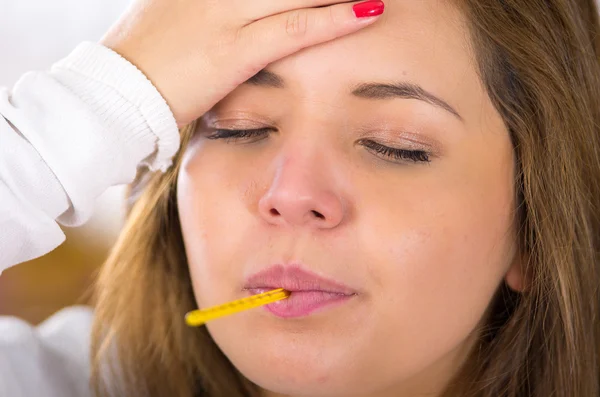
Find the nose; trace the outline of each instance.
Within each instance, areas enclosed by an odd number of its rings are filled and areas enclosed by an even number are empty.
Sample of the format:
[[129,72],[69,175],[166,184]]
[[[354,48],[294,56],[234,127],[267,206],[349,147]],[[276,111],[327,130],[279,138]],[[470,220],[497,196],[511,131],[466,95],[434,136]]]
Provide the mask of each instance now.
[[[336,190],[332,175],[318,166],[317,162],[299,159],[288,159],[282,161],[278,166],[272,181],[268,189],[259,201],[259,213],[266,221],[272,224],[282,226],[308,227],[318,229],[331,229],[343,222],[345,216],[346,208],[340,192]],[[320,163],[322,167],[327,165]]]

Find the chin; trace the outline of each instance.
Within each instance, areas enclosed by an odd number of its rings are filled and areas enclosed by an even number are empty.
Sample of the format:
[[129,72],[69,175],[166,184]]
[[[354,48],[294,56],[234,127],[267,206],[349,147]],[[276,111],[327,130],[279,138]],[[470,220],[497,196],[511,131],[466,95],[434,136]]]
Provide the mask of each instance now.
[[299,396],[314,397],[331,397],[348,396],[356,394],[357,390],[348,386],[348,382],[343,382],[337,377],[331,373],[326,372],[310,371],[313,373],[307,373],[304,370],[302,374],[296,373],[292,370],[285,368],[262,368],[260,371],[254,370],[249,373],[243,372],[244,376],[264,390],[288,396],[301,397]]
[[248,379],[262,389],[287,396],[324,397],[335,397],[357,395],[369,395],[374,391],[366,380],[371,376],[355,366],[356,360],[343,359],[334,354],[329,356],[320,349],[315,348],[311,349],[306,347],[292,348],[288,347],[285,354],[281,354],[265,351],[241,357],[231,357],[234,366]]

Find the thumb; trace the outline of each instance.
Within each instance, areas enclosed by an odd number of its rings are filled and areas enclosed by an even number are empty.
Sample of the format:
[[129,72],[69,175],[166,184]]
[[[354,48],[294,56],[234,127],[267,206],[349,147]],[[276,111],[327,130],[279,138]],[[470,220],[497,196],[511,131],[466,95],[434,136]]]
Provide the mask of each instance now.
[[357,31],[375,22],[384,10],[384,2],[377,0],[370,0],[357,3],[345,3],[324,7],[299,9],[264,18],[249,25],[244,28],[243,37],[253,42],[241,47],[251,49],[253,54],[247,54],[264,66],[268,64],[307,47],[322,43]]

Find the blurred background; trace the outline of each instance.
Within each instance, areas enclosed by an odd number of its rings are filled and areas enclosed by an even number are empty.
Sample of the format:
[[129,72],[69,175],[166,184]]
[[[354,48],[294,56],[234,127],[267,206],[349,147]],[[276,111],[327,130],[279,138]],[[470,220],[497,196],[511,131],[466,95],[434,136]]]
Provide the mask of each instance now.
[[[114,187],[99,198],[94,218],[82,228],[64,229],[68,241],[47,256],[6,270],[0,277],[0,315],[15,315],[36,324],[63,307],[75,304],[84,304],[89,302],[89,289],[99,266],[105,258],[121,227],[123,215],[122,207],[123,187]],[[129,0],[0,0],[0,14],[2,18],[0,25],[0,86],[12,87],[23,73],[30,70],[46,70],[54,62],[67,55],[81,41],[98,41],[129,4]]]

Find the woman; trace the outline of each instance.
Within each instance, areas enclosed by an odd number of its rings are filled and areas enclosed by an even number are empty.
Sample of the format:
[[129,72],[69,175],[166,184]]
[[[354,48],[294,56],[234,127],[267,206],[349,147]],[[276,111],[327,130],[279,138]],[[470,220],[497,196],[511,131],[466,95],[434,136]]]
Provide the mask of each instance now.
[[[526,1],[401,2],[391,0],[383,20],[368,29],[292,55],[272,63],[223,98],[194,123],[182,129],[182,149],[167,173],[142,172],[132,185],[127,224],[99,279],[92,347],[95,392],[100,395],[318,396],[598,396],[598,250],[600,230],[600,86],[598,9],[593,1]],[[187,328],[182,320],[184,313],[278,286],[293,291],[285,303],[215,321],[200,329]]]

